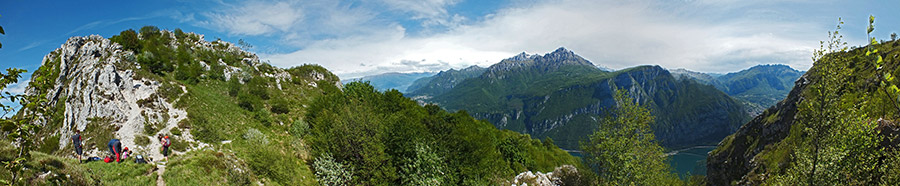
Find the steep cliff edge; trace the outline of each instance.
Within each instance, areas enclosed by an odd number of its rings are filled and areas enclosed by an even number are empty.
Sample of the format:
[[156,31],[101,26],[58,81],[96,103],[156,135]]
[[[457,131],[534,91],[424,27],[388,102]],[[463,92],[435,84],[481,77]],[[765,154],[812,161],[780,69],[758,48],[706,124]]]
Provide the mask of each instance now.
[[[707,159],[707,180],[712,185],[756,185],[765,183],[768,179],[785,172],[793,163],[797,144],[810,138],[803,130],[807,127],[800,121],[798,107],[805,100],[814,99],[816,95],[810,87],[818,84],[821,77],[818,66],[814,66],[796,81],[793,88],[786,98],[745,124],[735,133],[722,140],[716,149],[710,152]],[[840,101],[849,100],[858,102],[843,103],[862,110],[858,113],[868,121],[878,121],[878,135],[890,135],[883,129],[897,127],[882,119],[890,120],[897,115],[896,110],[891,108],[890,98],[885,96],[879,78],[881,74],[877,73],[875,63],[865,55],[868,48],[862,47],[843,52],[830,53],[826,57],[835,61],[840,71],[847,73],[838,82],[827,86],[841,91],[838,96]],[[884,61],[881,71],[890,73],[894,76],[900,75],[897,69],[900,64],[900,41],[887,41],[870,47],[880,50]],[[889,148],[891,143],[880,142],[882,147]],[[880,165],[864,165],[868,166],[882,166]]]

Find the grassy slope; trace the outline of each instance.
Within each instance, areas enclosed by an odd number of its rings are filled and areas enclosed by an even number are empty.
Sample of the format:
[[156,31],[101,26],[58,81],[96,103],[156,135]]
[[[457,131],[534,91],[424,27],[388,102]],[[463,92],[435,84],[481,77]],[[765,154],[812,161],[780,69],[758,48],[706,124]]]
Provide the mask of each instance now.
[[[787,115],[784,113],[796,113],[796,107],[781,107],[768,109],[736,133],[722,140],[716,149],[710,152],[709,159],[723,159],[723,164],[743,160],[748,161],[752,159],[757,162],[751,170],[742,170],[750,172],[740,172],[731,174],[732,178],[737,179],[744,174],[751,180],[763,178],[768,174],[775,174],[779,173],[790,164],[793,147],[798,144],[804,137],[802,133],[803,125],[793,121],[794,114]],[[872,61],[864,57],[866,48],[859,48],[847,52],[833,53],[827,56],[847,59],[846,70],[852,71],[853,76],[846,79],[847,84],[838,85],[851,92],[844,95],[846,101],[853,103],[866,94],[872,99],[857,105],[861,108],[871,117],[889,116],[895,114],[893,110],[889,108],[879,86],[875,73],[875,67]],[[894,77],[900,75],[900,71],[897,70],[900,65],[900,41],[891,41],[874,46],[883,54],[885,63],[884,67],[885,71],[893,72]],[[815,66],[805,74],[814,82],[817,77]],[[808,89],[801,89],[798,97],[804,97],[813,95]],[[785,129],[770,131],[773,125],[787,125]],[[798,100],[789,96],[785,101]],[[713,163],[707,166],[721,166]],[[732,167],[736,170],[740,167]],[[787,105],[793,103],[783,103]]]

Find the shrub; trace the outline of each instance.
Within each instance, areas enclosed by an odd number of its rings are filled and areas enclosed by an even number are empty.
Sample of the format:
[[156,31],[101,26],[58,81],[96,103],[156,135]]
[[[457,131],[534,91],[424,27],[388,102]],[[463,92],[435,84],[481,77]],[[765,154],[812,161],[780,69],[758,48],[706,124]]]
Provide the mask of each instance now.
[[151,136],[155,135],[163,126],[159,123],[149,122],[145,121],[144,124],[144,128],[143,126],[144,131],[143,131],[145,135]]
[[237,78],[231,78],[228,82],[228,94],[233,97],[238,96],[242,88],[242,84],[240,82]]
[[182,135],[182,131],[178,128],[177,127],[173,128],[169,131],[173,134],[172,135],[176,136],[180,136]]
[[271,114],[268,110],[264,109],[260,109],[256,111],[254,115],[254,119],[258,121],[262,124],[267,127],[271,126],[272,122],[272,120],[270,116]]
[[137,53],[141,51],[142,47],[137,35],[137,34],[133,29],[130,29],[123,31],[118,35],[114,36],[110,38],[111,41],[119,44],[122,45],[125,50],[129,50]]
[[158,34],[160,30],[158,27],[152,25],[148,25],[146,26],[142,26],[144,27],[140,28],[140,33],[145,36]]
[[447,172],[443,163],[443,159],[428,146],[420,142],[415,144],[413,157],[408,157],[405,161],[406,165],[401,167],[401,172],[405,175],[402,179],[404,184],[411,185],[442,185],[446,181],[445,176]]
[[239,94],[238,97],[238,106],[248,111],[254,111],[257,106],[259,102],[258,98],[255,97],[248,94]]
[[194,126],[194,129],[190,130],[191,135],[195,137],[198,140],[202,142],[209,143],[218,143],[223,139],[220,133],[221,133],[220,130],[217,130],[206,125],[201,125],[197,126]]
[[183,140],[183,138],[174,136],[170,136],[170,146],[171,150],[182,152],[184,152],[191,146],[190,142]]
[[271,109],[270,109],[272,113],[281,114],[286,114],[290,112],[290,108],[289,110],[288,105],[285,101],[277,101],[276,103],[272,105]]
[[258,130],[253,128],[251,128],[247,130],[247,131],[243,136],[244,139],[248,141],[252,144],[256,144],[267,145],[269,142],[267,136]]
[[306,134],[309,128],[309,124],[306,122],[300,119],[298,119],[293,122],[290,129],[289,130],[290,133],[296,137],[301,138]]
[[256,96],[261,99],[264,100],[268,100],[270,97],[268,93],[268,84],[264,78],[258,77],[257,77],[250,79],[250,80],[247,84],[249,91],[250,94]]
[[334,160],[330,154],[325,154],[315,159],[313,163],[313,167],[317,178],[320,184],[327,186],[350,185],[353,174],[352,168],[348,166]]
[[119,129],[111,123],[111,118],[103,118],[95,117],[93,118],[89,118],[88,121],[89,122],[82,133],[83,137],[85,140],[85,149],[98,148],[102,150],[106,148],[106,144],[115,137],[115,132]]
[[151,142],[148,136],[143,135],[139,135],[134,138],[134,143],[139,146],[144,146],[144,147],[148,146]]

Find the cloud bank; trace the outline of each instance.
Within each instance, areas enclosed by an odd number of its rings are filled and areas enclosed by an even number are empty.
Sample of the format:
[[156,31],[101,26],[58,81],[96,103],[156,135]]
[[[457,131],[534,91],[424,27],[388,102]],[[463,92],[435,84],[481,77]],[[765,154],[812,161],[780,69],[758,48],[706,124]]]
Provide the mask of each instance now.
[[[823,26],[817,17],[807,15],[815,13],[793,11],[792,6],[821,6],[819,1],[705,1],[616,1],[576,0],[516,1],[489,14],[476,17],[464,17],[449,10],[460,2],[451,0],[410,1],[406,0],[383,0],[379,1],[346,1],[327,3],[254,1],[203,14],[201,24],[227,30],[233,34],[248,35],[269,35],[297,47],[296,51],[281,53],[265,53],[260,56],[277,66],[287,67],[310,63],[319,64],[333,71],[343,79],[387,72],[410,72],[433,71],[464,67],[472,65],[487,66],[524,51],[528,53],[547,53],[558,47],[566,47],[598,65],[619,69],[639,65],[654,64],[669,68],[682,68],[706,72],[727,72],[740,70],[757,64],[778,63],[805,70],[811,66],[810,53],[831,27]],[[415,22],[427,28],[440,26],[447,29],[437,32],[411,32],[407,22]]]

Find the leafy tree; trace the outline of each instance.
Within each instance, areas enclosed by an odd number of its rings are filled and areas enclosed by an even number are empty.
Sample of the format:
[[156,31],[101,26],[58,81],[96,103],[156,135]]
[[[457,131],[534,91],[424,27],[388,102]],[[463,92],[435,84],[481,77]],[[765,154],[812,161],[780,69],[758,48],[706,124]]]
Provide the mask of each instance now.
[[[0,124],[5,129],[9,128],[11,131],[5,131],[9,140],[13,141],[17,149],[16,155],[13,159],[2,162],[4,167],[10,171],[11,175],[10,180],[0,180],[6,184],[13,185],[22,179],[21,174],[25,169],[25,164],[30,158],[30,152],[36,148],[35,143],[37,140],[32,137],[41,130],[41,126],[36,124],[36,121],[42,119],[39,117],[48,111],[46,92],[39,92],[29,95],[12,95],[11,93],[2,91],[10,84],[17,83],[21,75],[25,70],[11,68],[7,70],[7,74],[0,73],[0,92],[3,92],[0,98],[13,102],[17,102],[22,105],[20,113],[9,118],[4,118],[0,119]],[[55,80],[41,76],[35,76],[33,81],[28,85],[40,90],[49,88]],[[8,105],[0,105],[3,109],[5,114],[13,110]],[[41,74],[46,72],[46,68],[42,68],[35,74]]]
[[183,32],[184,31],[179,28],[177,28],[173,31],[174,33],[176,38],[180,40],[181,40],[187,37],[187,34]]
[[195,84],[198,82],[201,75],[203,71],[203,67],[197,62],[193,58],[191,54],[188,50],[186,45],[183,45],[176,50],[176,56],[177,68],[175,72],[175,77],[177,80],[181,80],[191,84]]
[[241,49],[246,50],[248,50],[252,48],[253,46],[249,43],[247,42],[243,39],[239,39],[238,41],[238,45],[239,45]]
[[148,26],[144,26],[139,30],[142,35],[146,37],[158,34],[160,31],[160,29],[158,27],[150,25],[146,25]]
[[109,39],[113,42],[118,43],[123,46],[124,49],[138,53],[142,50],[142,46],[136,32],[132,29],[128,29],[128,30],[123,31],[118,35],[112,37]]
[[[869,24],[867,30],[867,36],[870,40],[870,43],[867,47],[866,57],[870,57],[874,62],[876,69],[877,76],[880,81],[881,88],[892,106],[899,112],[896,113],[900,114],[900,93],[900,89],[897,85],[893,83],[895,78],[891,73],[893,72],[883,70],[884,62],[883,58],[878,49],[873,46],[879,44],[875,37],[870,35],[875,29],[874,25],[875,17],[870,14],[869,20]],[[895,33],[892,37],[893,38],[897,37]]]
[[406,164],[402,166],[400,169],[404,176],[402,182],[406,185],[443,185],[445,182],[446,169],[443,163],[444,160],[429,146],[420,142],[415,144],[414,149],[414,156],[405,160]]
[[801,130],[795,138],[800,138],[798,144],[793,145],[792,161],[790,167],[783,173],[770,180],[771,185],[824,185],[865,184],[872,183],[878,175],[875,165],[877,160],[881,153],[877,143],[878,136],[874,129],[876,125],[856,105],[865,103],[866,98],[854,96],[852,89],[853,85],[844,80],[852,76],[854,72],[846,67],[850,64],[847,58],[841,57],[848,48],[842,38],[839,31],[843,22],[839,20],[836,31],[829,31],[829,41],[820,41],[820,49],[816,50],[813,55],[814,67],[811,71],[813,75],[809,77],[812,82],[806,87],[807,91],[802,101],[798,105],[797,124],[790,130]]
[[[326,92],[311,104],[303,121],[310,122],[306,135],[301,135],[310,147],[312,154],[320,158],[330,156],[337,162],[352,168],[353,172],[349,185],[487,185],[511,178],[520,170],[551,171],[554,167],[566,164],[581,166],[577,160],[558,148],[547,148],[539,141],[511,131],[500,131],[488,122],[476,120],[463,111],[448,113],[436,106],[421,106],[398,91],[379,92],[369,84],[362,82],[352,82],[344,85],[343,91]],[[301,133],[303,125],[293,124],[299,126],[294,135]]]
[[607,117],[600,121],[598,129],[589,137],[589,141],[582,142],[581,147],[584,152],[587,164],[597,171],[600,181],[628,185],[664,185],[678,183],[678,178],[670,172],[665,160],[663,149],[656,141],[653,133],[650,128],[651,123],[654,123],[654,118],[646,107],[637,105],[633,98],[629,97],[625,90],[620,90],[615,94],[616,108],[611,117]]

